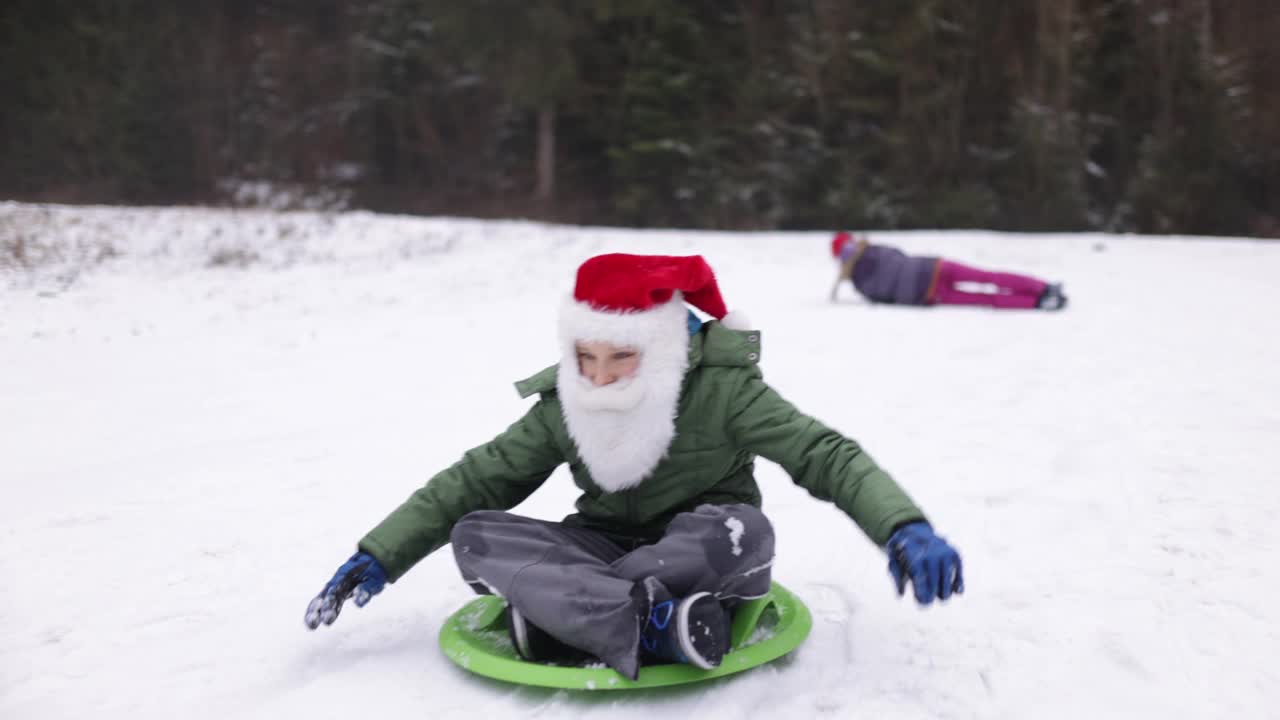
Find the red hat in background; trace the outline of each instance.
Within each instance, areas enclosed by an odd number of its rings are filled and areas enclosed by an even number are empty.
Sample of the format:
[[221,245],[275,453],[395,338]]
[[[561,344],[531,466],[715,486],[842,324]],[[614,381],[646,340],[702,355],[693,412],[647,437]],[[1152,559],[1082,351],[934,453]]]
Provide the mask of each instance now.
[[834,258],[839,258],[842,252],[846,246],[855,241],[855,237],[850,233],[846,231],[839,231],[834,234],[831,243],[831,253]]

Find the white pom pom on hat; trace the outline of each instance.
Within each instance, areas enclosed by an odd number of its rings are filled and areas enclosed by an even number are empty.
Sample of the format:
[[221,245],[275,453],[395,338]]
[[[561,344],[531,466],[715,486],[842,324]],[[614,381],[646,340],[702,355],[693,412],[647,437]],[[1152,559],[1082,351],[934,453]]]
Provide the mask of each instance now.
[[750,318],[745,313],[735,310],[728,313],[719,320],[726,328],[739,331],[744,331],[753,329]]

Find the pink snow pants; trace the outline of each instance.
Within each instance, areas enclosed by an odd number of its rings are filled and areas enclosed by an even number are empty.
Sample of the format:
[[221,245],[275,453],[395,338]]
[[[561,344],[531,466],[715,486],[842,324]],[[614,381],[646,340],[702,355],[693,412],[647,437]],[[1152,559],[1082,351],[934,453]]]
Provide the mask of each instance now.
[[[1047,283],[1032,277],[1013,273],[987,271],[943,259],[939,263],[937,279],[932,302],[942,305],[978,305],[1006,309],[1034,309]],[[977,283],[995,286],[994,292],[973,292],[956,288],[957,283]]]

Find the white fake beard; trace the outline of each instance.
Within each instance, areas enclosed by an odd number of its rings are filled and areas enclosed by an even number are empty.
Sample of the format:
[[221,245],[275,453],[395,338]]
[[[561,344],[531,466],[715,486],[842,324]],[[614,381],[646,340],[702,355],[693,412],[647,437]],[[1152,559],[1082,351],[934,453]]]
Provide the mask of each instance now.
[[572,383],[578,387],[573,391],[578,406],[585,411],[600,412],[604,411],[623,412],[636,408],[645,396],[645,383],[636,377],[632,377],[617,381],[611,384],[597,387],[587,378],[579,374]]
[[632,378],[626,387],[613,391],[610,386],[596,388],[570,368],[567,377],[558,381],[562,409],[567,428],[595,483],[607,492],[616,492],[637,486],[652,472],[665,455],[675,435],[675,419],[683,370],[671,382],[666,378]]
[[666,454],[675,435],[675,420],[687,362],[688,338],[683,303],[678,303],[679,314],[670,331],[663,327],[651,343],[632,343],[642,353],[636,373],[632,378],[597,388],[579,373],[573,341],[568,339],[558,373],[557,388],[567,429],[596,485],[610,493],[636,487],[649,476]]

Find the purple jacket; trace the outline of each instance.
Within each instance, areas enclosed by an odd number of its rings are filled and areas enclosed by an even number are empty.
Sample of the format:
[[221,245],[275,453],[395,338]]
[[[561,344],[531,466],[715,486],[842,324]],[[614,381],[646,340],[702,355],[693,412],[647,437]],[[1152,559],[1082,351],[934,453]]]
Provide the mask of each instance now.
[[915,305],[928,305],[928,294],[938,262],[938,258],[909,256],[897,248],[868,244],[853,268],[852,281],[857,291],[874,302]]

